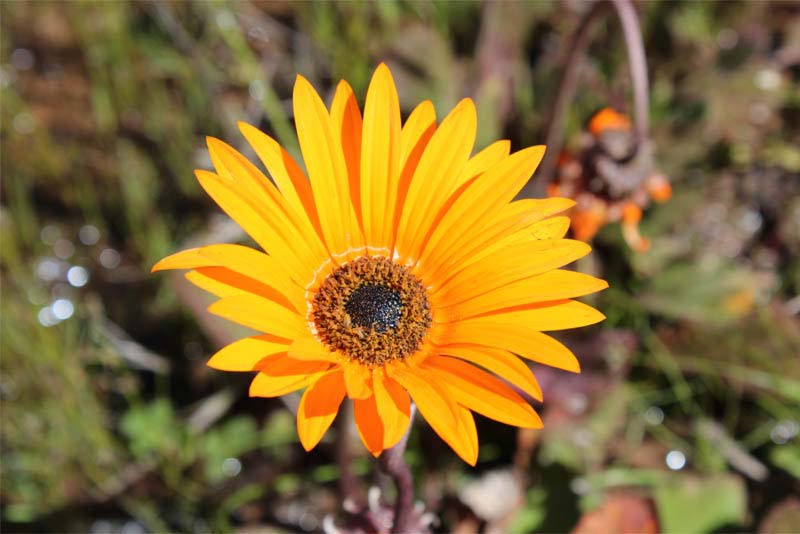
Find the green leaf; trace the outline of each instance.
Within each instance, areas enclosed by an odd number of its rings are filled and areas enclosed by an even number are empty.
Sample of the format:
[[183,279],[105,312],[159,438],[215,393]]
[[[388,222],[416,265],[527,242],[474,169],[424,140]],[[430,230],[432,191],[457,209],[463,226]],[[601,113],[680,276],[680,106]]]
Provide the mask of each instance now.
[[770,451],[769,456],[771,463],[783,469],[793,475],[795,478],[800,479],[800,446],[794,446],[788,444],[775,447]]
[[746,509],[746,489],[741,477],[727,474],[707,477],[693,476],[679,476],[655,488],[654,496],[662,529],[664,533],[681,533],[685,534],[707,532],[729,524],[741,525],[745,521]]

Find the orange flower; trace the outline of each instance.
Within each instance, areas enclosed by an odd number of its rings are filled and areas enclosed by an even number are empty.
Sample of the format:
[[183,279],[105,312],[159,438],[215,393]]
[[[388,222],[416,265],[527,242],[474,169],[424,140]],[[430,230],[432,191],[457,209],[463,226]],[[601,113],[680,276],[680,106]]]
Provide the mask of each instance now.
[[367,449],[376,456],[399,441],[409,426],[411,400],[437,433],[469,464],[477,462],[478,442],[472,411],[511,425],[538,429],[542,422],[528,403],[500,377],[537,399],[543,398],[533,373],[517,356],[574,372],[580,370],[576,358],[566,347],[542,332],[598,323],[604,315],[572,299],[608,287],[603,280],[559,268],[589,253],[589,245],[563,238],[570,222],[566,217],[552,217],[575,204],[565,198],[512,200],[539,164],[545,147],[531,147],[509,155],[509,141],[500,141],[471,156],[476,132],[476,113],[472,100],[464,99],[438,126],[432,104],[425,100],[402,123],[396,89],[389,68],[380,64],[371,81],[363,115],[348,83],[341,81],[329,110],[305,78],[298,76],[294,89],[294,114],[307,175],[276,141],[250,125],[239,127],[271,175],[272,182],[232,147],[212,137],[207,142],[216,172],[195,171],[201,186],[267,253],[228,243],[186,250],[161,260],[152,270],[191,269],[186,278],[220,298],[208,311],[261,332],[224,347],[207,364],[225,371],[258,371],[250,387],[250,396],[273,397],[304,389],[297,413],[298,434],[306,451],[315,447],[333,421],[345,396],[353,400],[356,426]]
[[629,132],[631,129],[631,123],[628,116],[620,113],[611,108],[607,107],[602,109],[593,116],[589,123],[589,130],[593,135],[597,136],[607,130],[619,130]]

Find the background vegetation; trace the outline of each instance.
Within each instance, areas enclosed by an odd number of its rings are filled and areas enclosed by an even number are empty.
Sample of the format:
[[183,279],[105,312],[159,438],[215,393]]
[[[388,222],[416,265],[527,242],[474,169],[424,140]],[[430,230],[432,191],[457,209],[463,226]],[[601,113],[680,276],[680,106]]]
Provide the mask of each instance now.
[[[347,78],[362,98],[373,66],[385,59],[396,77],[404,113],[420,100],[431,97],[442,115],[463,95],[477,98],[480,146],[507,136],[515,149],[542,142],[571,37],[589,6],[580,2],[487,3],[419,1],[316,3],[258,2],[3,2],[0,62],[2,137],[2,378],[2,453],[0,498],[3,531],[89,531],[93,532],[319,530],[330,513],[340,527],[354,519],[341,511],[339,454],[352,454],[353,473],[364,484],[350,496],[363,504],[367,485],[386,486],[374,473],[373,461],[358,444],[343,451],[353,434],[341,423],[311,455],[303,452],[296,438],[291,399],[248,399],[246,376],[211,371],[203,363],[217,346],[242,334],[203,312],[207,299],[176,276],[148,274],[154,261],[191,243],[243,239],[195,182],[191,170],[210,166],[203,137],[212,134],[244,148],[235,121],[257,123],[296,151],[289,98],[295,73],[303,73],[328,97],[339,78]],[[650,109],[656,164],[672,181],[673,199],[646,212],[640,230],[653,244],[646,254],[629,250],[617,224],[609,224],[595,238],[593,260],[578,266],[607,278],[612,287],[593,300],[609,320],[566,341],[585,363],[580,376],[536,368],[545,392],[545,431],[530,434],[480,419],[481,455],[476,469],[467,468],[419,421],[406,454],[415,472],[419,499],[440,519],[436,531],[670,531],[787,531],[800,525],[800,409],[800,91],[800,14],[797,3],[739,2],[642,2],[640,12],[651,82]],[[609,104],[626,109],[629,89],[625,48],[617,22],[609,11],[593,32],[575,96],[566,113],[566,147],[577,147],[591,113]]]

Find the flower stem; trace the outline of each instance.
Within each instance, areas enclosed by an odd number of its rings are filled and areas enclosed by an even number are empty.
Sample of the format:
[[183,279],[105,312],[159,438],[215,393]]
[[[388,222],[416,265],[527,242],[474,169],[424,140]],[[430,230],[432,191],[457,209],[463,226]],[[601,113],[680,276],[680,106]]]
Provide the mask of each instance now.
[[379,458],[379,465],[381,469],[393,478],[397,492],[394,513],[394,523],[392,532],[399,533],[406,533],[414,531],[414,487],[413,476],[409,467],[403,457],[407,444],[416,407],[412,404],[408,429],[397,445],[383,452]]

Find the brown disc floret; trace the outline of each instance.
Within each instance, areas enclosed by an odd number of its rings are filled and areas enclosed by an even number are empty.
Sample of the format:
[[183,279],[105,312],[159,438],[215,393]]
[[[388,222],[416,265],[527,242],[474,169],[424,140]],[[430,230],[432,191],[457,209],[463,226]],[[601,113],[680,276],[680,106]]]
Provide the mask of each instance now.
[[329,347],[350,359],[371,367],[406,358],[418,349],[432,321],[425,288],[420,280],[406,267],[381,256],[364,256],[339,267],[330,273],[313,296],[312,318],[318,338]]

